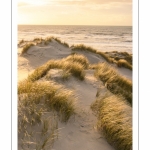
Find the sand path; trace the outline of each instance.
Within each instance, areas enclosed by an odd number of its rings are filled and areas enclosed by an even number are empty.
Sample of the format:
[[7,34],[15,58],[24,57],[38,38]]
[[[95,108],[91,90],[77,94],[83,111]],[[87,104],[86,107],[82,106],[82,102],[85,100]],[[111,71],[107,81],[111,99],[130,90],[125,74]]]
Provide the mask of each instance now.
[[94,71],[93,70],[90,70],[86,71],[86,77],[84,81],[81,81],[76,79],[72,77],[67,81],[63,82],[63,85],[68,88],[74,90],[78,100],[77,101],[77,106],[78,106],[77,110],[77,114],[69,120],[67,124],[60,122],[58,124],[58,128],[60,128],[58,138],[59,139],[55,141],[53,148],[53,150],[97,150],[101,149],[106,150],[114,150],[107,142],[106,140],[98,130],[97,132],[96,125],[97,119],[93,113],[90,107],[91,103],[96,100],[96,95],[98,86],[102,83],[96,79],[93,75]]

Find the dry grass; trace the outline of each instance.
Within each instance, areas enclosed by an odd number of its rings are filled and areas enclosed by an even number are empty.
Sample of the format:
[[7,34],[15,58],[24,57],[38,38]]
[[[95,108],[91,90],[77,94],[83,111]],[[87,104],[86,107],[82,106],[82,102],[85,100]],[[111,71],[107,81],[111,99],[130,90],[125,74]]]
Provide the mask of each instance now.
[[121,59],[117,62],[117,66],[120,67],[124,67],[129,69],[132,70],[132,65],[129,64],[126,60],[122,59]]
[[26,53],[29,49],[31,47],[35,45],[33,43],[30,43],[26,44],[23,48],[23,49],[21,53],[22,54]]
[[97,51],[96,53],[102,56],[107,62],[112,63],[113,63],[113,59],[108,56],[108,55],[103,52]]
[[74,54],[69,56],[64,60],[69,61],[72,63],[77,62],[84,66],[85,69],[88,69],[89,65],[89,62],[87,58],[82,55]]
[[71,46],[72,50],[76,50],[87,51],[95,53],[98,52],[93,48],[88,46],[82,45],[84,44],[81,44],[77,45],[73,45]]
[[43,104],[43,108],[50,108],[47,110],[56,110],[59,114],[61,118],[63,121],[67,121],[72,114],[73,116],[75,109],[74,105],[75,99],[74,100],[73,95],[72,91],[67,90],[63,87],[53,82],[30,82],[26,80],[21,82],[20,82],[18,86],[18,90],[19,100],[23,98],[21,97],[24,97],[24,102],[26,106],[30,105],[33,103],[38,104],[42,103]]
[[118,72],[112,67],[108,64],[106,63],[99,63],[96,68],[95,74],[99,79],[103,81],[106,86],[112,93],[121,95],[126,98],[126,99],[132,106],[132,84],[131,80],[128,79],[118,74]]
[[51,60],[46,63],[43,65],[35,69],[33,73],[28,76],[28,80],[31,81],[35,81],[45,76],[50,69],[55,69],[53,68],[62,69],[64,72],[63,76],[66,80],[70,75],[70,73],[74,76],[80,79],[81,80],[83,80],[85,76],[85,74],[84,69],[88,67],[89,64],[87,58],[81,55],[70,55],[72,56],[68,56],[68,57],[61,60]]
[[95,101],[96,102],[91,105],[92,110],[97,113],[98,118],[98,122],[97,126],[100,131],[101,129],[103,133],[109,143],[117,150],[131,150],[132,148],[132,110],[130,106],[123,100],[123,98],[116,96],[112,95],[114,96],[104,97],[99,97],[99,99]]
[[62,42],[59,38],[55,37],[52,37],[54,40],[63,45],[66,47],[69,47],[69,44],[65,42]]
[[73,45],[71,46],[73,51],[77,50],[84,51],[88,51],[99,55],[103,57],[107,62],[112,63],[113,63],[113,61],[108,55],[103,52],[98,51],[95,49],[91,47],[83,45],[84,44],[79,44],[81,45]]
[[19,41],[19,45],[23,44],[25,41],[22,39],[23,40]]
[[75,62],[71,63],[70,61],[66,61],[64,62],[63,63],[63,68],[62,68],[65,72],[69,72],[74,76],[81,80],[84,80],[85,74],[84,70],[84,66],[80,63],[79,62]]

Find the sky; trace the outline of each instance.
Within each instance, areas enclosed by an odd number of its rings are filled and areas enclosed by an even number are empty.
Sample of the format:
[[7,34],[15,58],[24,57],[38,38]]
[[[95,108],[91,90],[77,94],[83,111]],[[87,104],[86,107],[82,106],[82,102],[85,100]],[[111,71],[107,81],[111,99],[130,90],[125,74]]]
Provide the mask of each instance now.
[[128,26],[132,26],[132,0],[18,0],[18,13],[17,11],[18,17],[18,24],[40,25],[111,25]]

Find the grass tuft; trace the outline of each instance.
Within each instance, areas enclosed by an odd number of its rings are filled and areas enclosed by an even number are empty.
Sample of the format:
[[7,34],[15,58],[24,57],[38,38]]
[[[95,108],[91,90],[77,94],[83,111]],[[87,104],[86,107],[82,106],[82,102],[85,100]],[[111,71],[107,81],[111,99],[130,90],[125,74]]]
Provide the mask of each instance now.
[[22,52],[20,53],[22,54],[26,53],[30,47],[34,46],[34,44],[32,43],[28,43],[30,44],[26,44],[23,48]]
[[120,67],[124,67],[129,69],[132,70],[132,65],[129,64],[126,60],[122,59],[121,59],[117,62],[117,66]]
[[117,150],[131,150],[132,148],[132,109],[126,102],[122,97],[115,96],[113,95],[114,96],[104,97],[105,98],[99,97],[91,106],[91,107],[94,112],[97,112],[98,120],[97,126],[100,131],[101,129],[103,133],[109,143]]
[[55,37],[53,37],[54,40],[63,45],[66,47],[69,47],[69,44],[65,42],[62,42],[59,38]]
[[132,106],[132,81],[118,74],[118,72],[112,67],[108,64],[106,63],[99,63],[96,68],[95,74],[96,76],[97,77],[104,82],[105,85],[112,93],[122,95]]
[[44,108],[48,108],[48,110],[54,110],[58,112],[60,116],[63,121],[67,121],[71,115],[73,115],[75,111],[75,104],[74,106],[75,98],[74,100],[72,91],[67,90],[63,87],[59,85],[55,85],[57,84],[53,82],[30,82],[26,80],[19,83],[18,88],[19,100],[23,99],[20,97],[24,96],[25,97],[24,101],[26,104],[26,106],[33,104],[37,104],[41,103],[46,107]]

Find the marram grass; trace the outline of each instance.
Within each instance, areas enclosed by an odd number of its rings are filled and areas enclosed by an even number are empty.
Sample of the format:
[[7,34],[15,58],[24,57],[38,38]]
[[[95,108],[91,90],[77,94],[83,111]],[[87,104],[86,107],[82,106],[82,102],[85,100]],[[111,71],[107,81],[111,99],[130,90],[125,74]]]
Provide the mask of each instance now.
[[113,60],[108,56],[106,56],[108,55],[103,52],[98,51],[95,49],[91,47],[83,45],[84,44],[80,44],[78,45],[72,45],[72,50],[74,51],[78,50],[83,51],[88,51],[99,55],[103,57],[107,62],[112,63],[113,63]]
[[89,64],[88,60],[87,59],[87,58],[82,55],[71,55],[61,60],[51,60],[46,63],[43,65],[35,69],[33,73],[28,76],[28,80],[30,81],[34,81],[38,80],[46,75],[47,73],[50,69],[54,69],[55,68],[65,70],[63,71],[67,73],[66,75],[70,73],[74,76],[80,79],[81,80],[83,80],[85,76],[85,74],[84,69],[88,68]]
[[75,110],[75,107],[74,102],[75,104],[75,99],[72,92],[57,84],[53,82],[37,82],[39,81],[34,82],[30,82],[26,80],[23,81],[18,84],[18,93],[20,100],[22,96],[25,96],[25,102],[27,103],[26,105],[34,103],[38,104],[41,103],[43,104],[43,109],[44,107],[50,110],[54,110],[58,112],[60,116],[63,121],[67,121],[70,117],[70,116],[74,114]]
[[92,110],[96,112],[97,112],[98,120],[97,126],[99,130],[101,130],[109,143],[117,150],[132,150],[132,109],[126,102],[122,97],[115,96],[113,95],[114,96],[104,97],[105,98],[99,97],[91,106]]
[[118,60],[117,65],[119,67],[124,67],[129,69],[132,70],[132,65],[127,62],[127,61],[123,59],[119,59],[121,60]]
[[21,54],[22,54],[26,53],[29,49],[31,47],[35,45],[33,43],[29,43],[25,45],[22,50]]
[[118,74],[118,72],[112,67],[108,64],[106,63],[99,63],[96,68],[95,71],[96,69],[95,73],[96,77],[97,77],[104,82],[105,86],[113,93],[119,95],[117,94],[122,95],[132,106],[132,81]]

